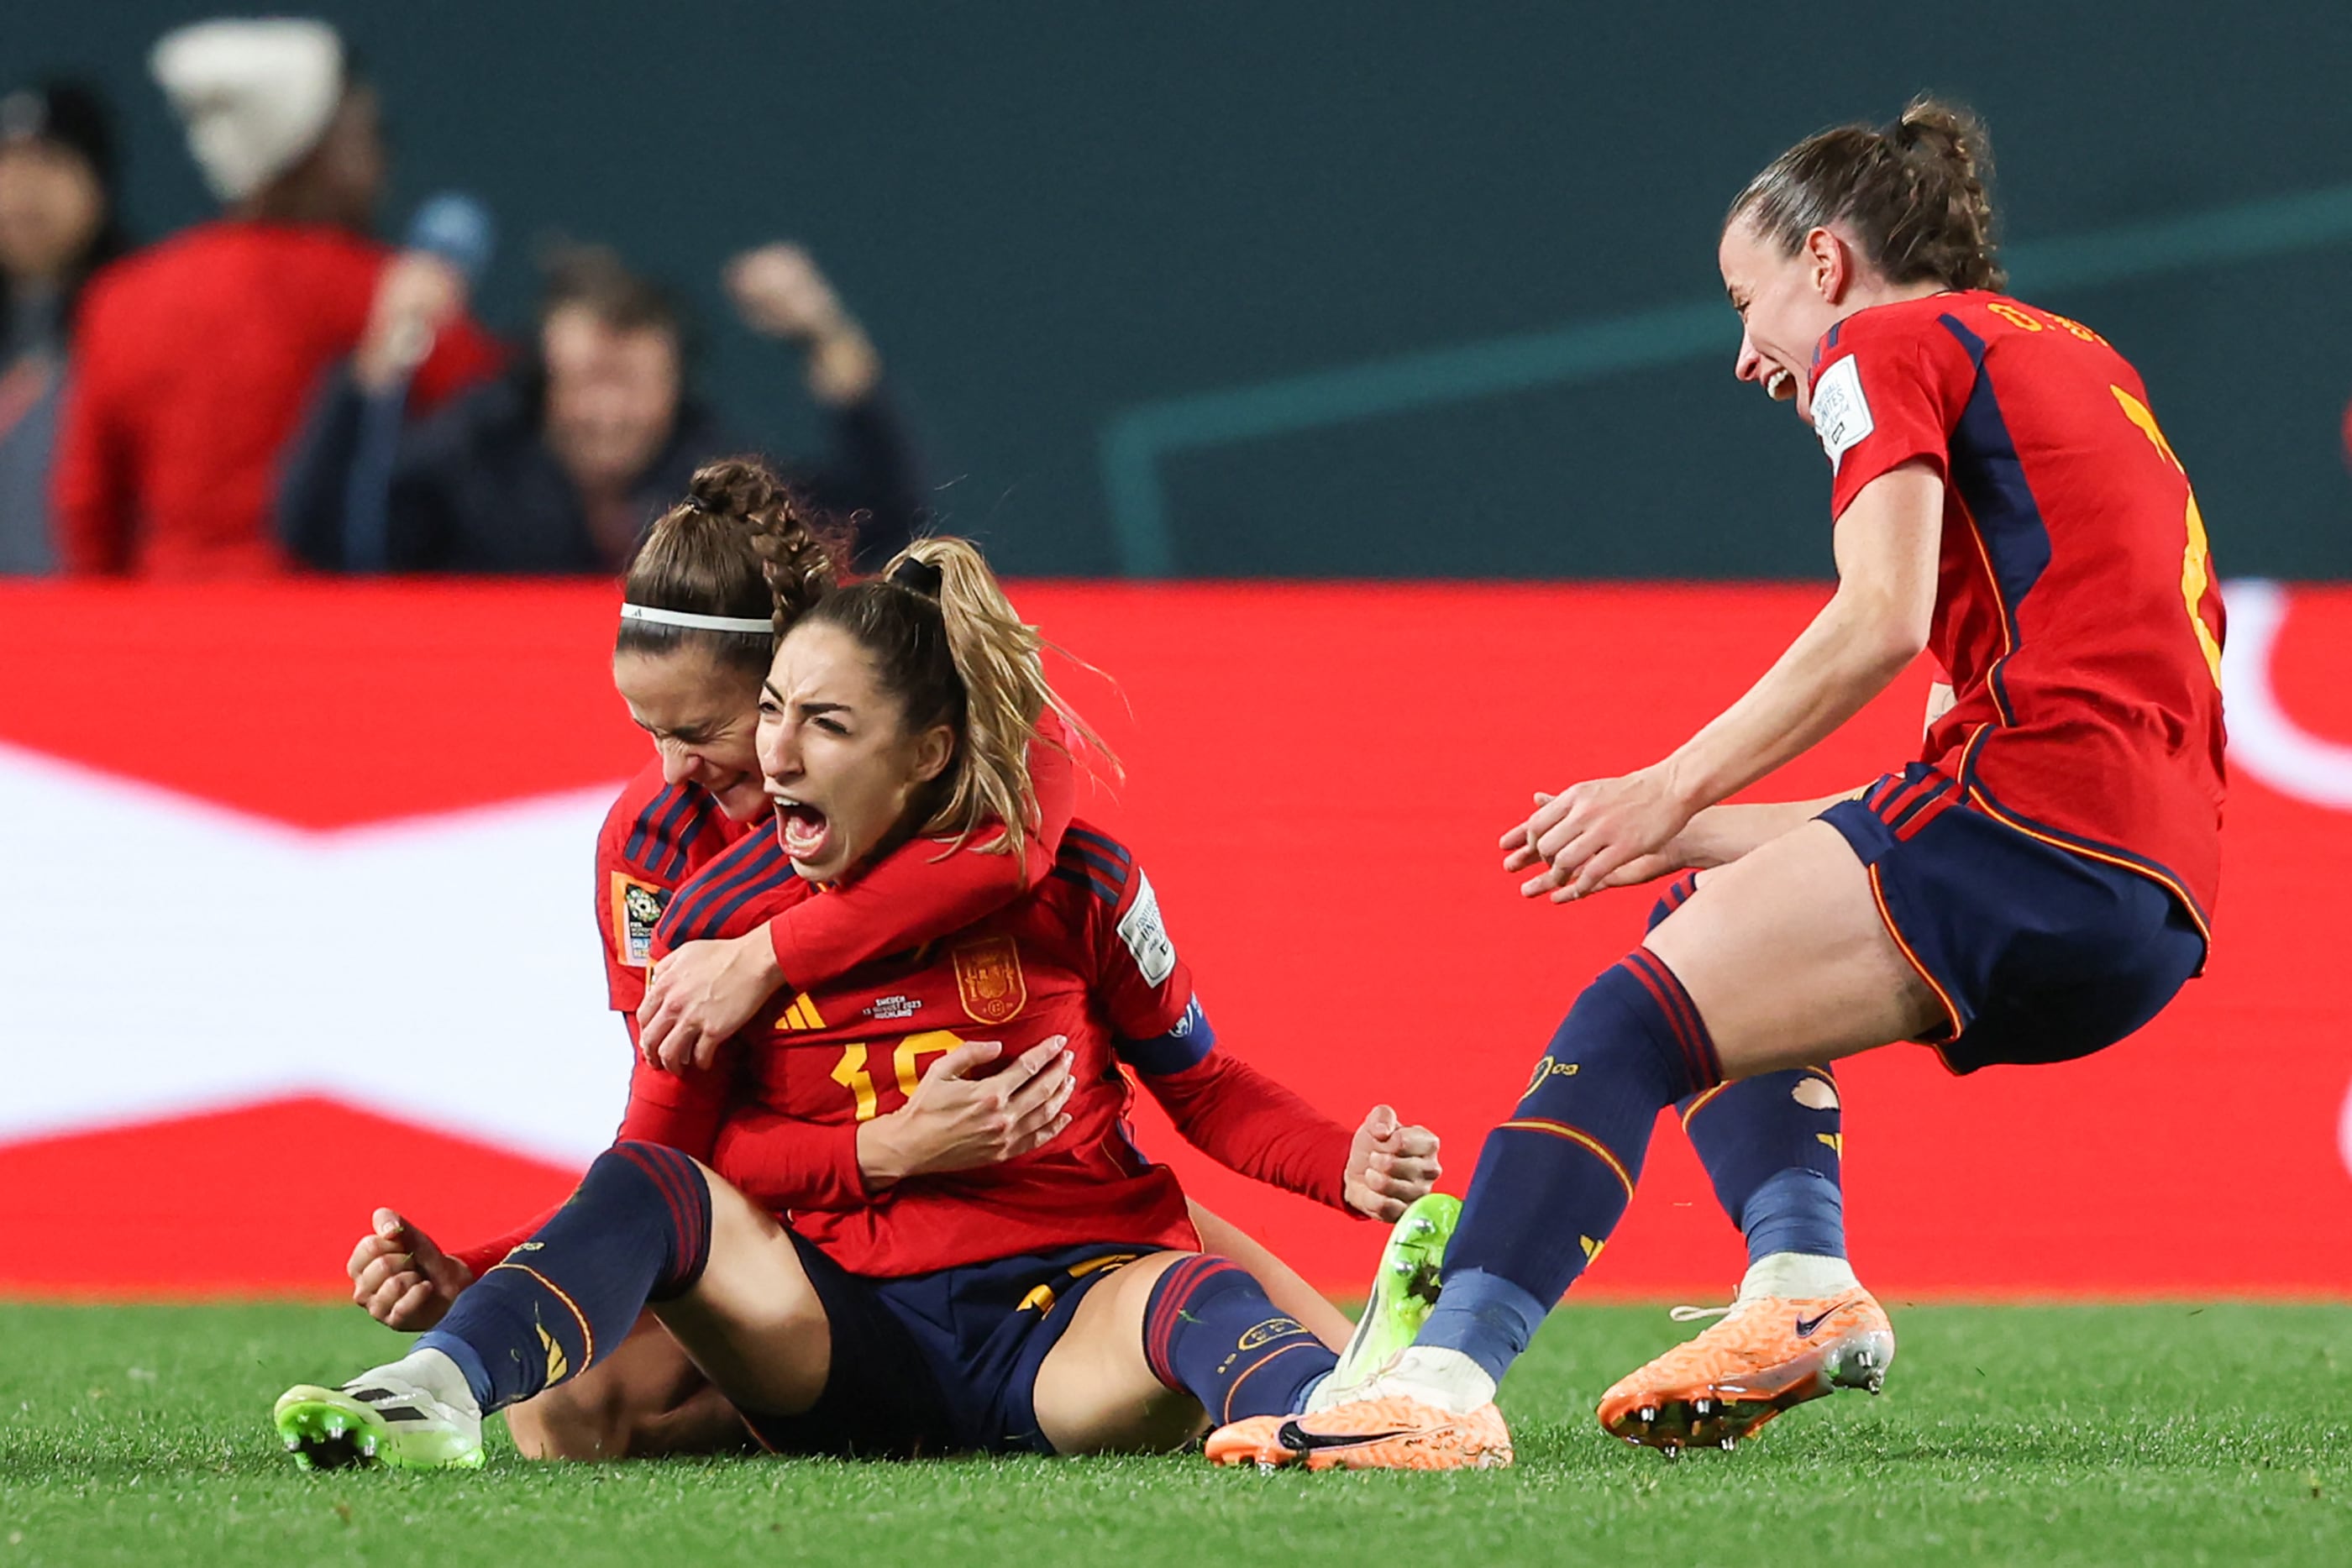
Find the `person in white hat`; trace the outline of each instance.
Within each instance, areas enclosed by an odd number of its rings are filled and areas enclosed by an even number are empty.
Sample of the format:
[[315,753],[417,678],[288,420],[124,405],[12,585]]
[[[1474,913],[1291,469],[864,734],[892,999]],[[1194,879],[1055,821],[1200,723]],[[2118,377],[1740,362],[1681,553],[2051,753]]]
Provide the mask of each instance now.
[[[225,214],[112,268],[89,289],[56,456],[51,496],[58,562],[67,572],[197,578],[269,576],[289,569],[269,525],[270,492],[280,447],[299,425],[310,388],[361,340],[389,250],[367,233],[386,172],[374,89],[354,74],[341,37],[322,21],[271,19],[205,21],[168,33],[152,50],[151,68],[186,131],[190,151]],[[462,317],[445,329],[415,375],[414,395],[426,406],[494,372],[501,356],[488,334]]]

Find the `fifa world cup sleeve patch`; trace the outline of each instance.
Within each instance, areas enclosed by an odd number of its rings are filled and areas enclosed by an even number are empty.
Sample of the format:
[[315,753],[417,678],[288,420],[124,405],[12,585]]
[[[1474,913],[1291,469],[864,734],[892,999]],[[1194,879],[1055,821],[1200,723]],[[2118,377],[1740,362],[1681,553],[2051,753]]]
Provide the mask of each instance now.
[[649,961],[656,928],[674,890],[634,879],[617,871],[611,874],[611,921],[616,962],[625,967],[644,968]]
[[1835,474],[1843,455],[1872,434],[1875,424],[1862,388],[1857,361],[1849,355],[1825,372],[1813,388],[1811,408],[1814,427]]
[[1175,968],[1177,954],[1166,932],[1154,891],[1147,876],[1139,869],[1136,874],[1138,888],[1134,902],[1117,925],[1118,934],[1127,946],[1146,982],[1155,988],[1164,983]]

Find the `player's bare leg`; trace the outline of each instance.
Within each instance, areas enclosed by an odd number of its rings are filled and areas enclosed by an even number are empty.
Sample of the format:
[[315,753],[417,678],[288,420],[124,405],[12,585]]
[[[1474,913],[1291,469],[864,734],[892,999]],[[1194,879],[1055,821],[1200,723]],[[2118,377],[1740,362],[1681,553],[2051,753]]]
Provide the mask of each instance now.
[[516,1448],[524,1458],[584,1461],[734,1452],[755,1447],[731,1401],[717,1390],[658,1320],[649,1313],[640,1320],[620,1349],[583,1375],[504,1412]]
[[1928,1035],[1948,1024],[1948,1014],[1887,930],[1865,868],[1836,827],[1813,820],[1709,873],[1693,897],[1657,927],[1643,944],[1679,978],[1705,1022],[1727,1082],[1783,1068],[1822,1064],[1888,1043]]
[[1056,1452],[1163,1451],[1190,1444],[1213,1423],[1220,1427],[1297,1407],[1338,1362],[1337,1354],[1271,1300],[1263,1286],[1232,1259],[1213,1254],[1165,1252],[1154,1255],[1104,1276],[1077,1303],[1067,1329],[1043,1362],[1030,1394],[1039,1427]]
[[1181,1448],[1201,1436],[1209,1423],[1201,1403],[1184,1392],[1170,1388],[1154,1375],[1142,1351],[1145,1316],[1155,1286],[1169,1269],[1194,1255],[1171,1251],[1153,1255],[1117,1269],[1079,1300],[1068,1328],[1041,1364],[1031,1397],[1039,1426],[1056,1453],[1165,1452]]
[[655,1304],[651,1311],[715,1387],[739,1408],[779,1415],[801,1414],[814,1406],[824,1391],[831,1365],[831,1332],[823,1307],[789,1233],[775,1217],[705,1167],[711,1200],[710,1253],[700,1276],[685,1294]]

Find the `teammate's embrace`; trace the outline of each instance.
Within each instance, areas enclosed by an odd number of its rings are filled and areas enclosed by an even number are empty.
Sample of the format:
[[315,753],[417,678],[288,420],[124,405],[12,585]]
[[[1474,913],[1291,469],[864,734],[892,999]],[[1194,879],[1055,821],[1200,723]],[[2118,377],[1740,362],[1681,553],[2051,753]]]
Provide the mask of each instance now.
[[[1243,1423],[1211,1442],[1227,1459],[1415,1469],[1509,1461],[1496,1385],[1627,1207],[1658,1109],[1717,1084],[1910,1040],[1934,1044],[1953,1071],[2079,1058],[2123,1040],[2154,1017],[2203,965],[2218,873],[2223,737],[2219,682],[2222,623],[2198,504],[2134,368],[2090,328],[1999,293],[1979,124],[1966,113],[1922,99],[1885,131],[1852,125],[1811,137],[1762,171],[1730,207],[1718,248],[1722,277],[1745,329],[1736,371],[1811,424],[1832,462],[1838,592],[1811,625],[1744,697],[1658,766],[1573,786],[1503,837],[1507,868],[1539,871],[1522,891],[1575,896],[1694,864],[1717,866],[1634,952],[1588,987],[1555,1035],[1546,1059],[1575,1071],[1542,1073],[1485,1145],[1446,1265],[1443,1296],[1414,1345],[1368,1387],[1300,1421]],[[1612,1433],[1664,1448],[1734,1442],[1786,1406],[1837,1386],[1874,1386],[1890,1344],[1847,1290],[1744,1296],[1727,1321],[1610,1391],[1600,1415]],[[1951,702],[1929,726],[1923,757],[1847,799],[1778,805],[1717,805],[1820,740],[1927,649],[1948,674]]]
[[[1379,1106],[1352,1134],[1220,1049],[1141,868],[1117,841],[1076,823],[1038,890],[960,931],[809,986],[740,1037],[714,1068],[674,1074],[640,1061],[624,1138],[593,1164],[570,1203],[465,1291],[411,1354],[334,1389],[300,1385],[278,1401],[278,1429],[307,1463],[478,1464],[481,1416],[562,1383],[606,1357],[648,1305],[763,1443],[782,1450],[888,1454],[998,1448],[1064,1452],[1177,1446],[1215,1421],[1294,1408],[1336,1355],[1228,1260],[1203,1253],[1173,1174],[1138,1154],[1123,1126],[1134,1075],[1190,1139],[1235,1169],[1349,1211],[1389,1215],[1435,1181],[1435,1140]],[[883,580],[821,593],[780,642],[760,708],[758,752],[776,829],[738,841],[677,893],[656,932],[654,956],[684,940],[732,937],[843,884],[911,840],[940,853],[992,823],[1013,855],[1036,818],[1028,748],[1057,701],[1045,683],[1035,632],[1020,622],[976,551],[958,540],[917,544]],[[930,1107],[971,1132],[915,1163],[899,1158],[893,1108]]]

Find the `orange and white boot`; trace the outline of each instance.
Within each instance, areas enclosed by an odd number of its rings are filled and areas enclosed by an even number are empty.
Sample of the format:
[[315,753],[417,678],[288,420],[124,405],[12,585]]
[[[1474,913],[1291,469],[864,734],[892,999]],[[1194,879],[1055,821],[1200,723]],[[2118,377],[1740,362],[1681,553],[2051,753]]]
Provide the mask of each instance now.
[[[1627,1442],[1659,1448],[1670,1458],[1691,1447],[1732,1448],[1785,1410],[1845,1387],[1879,1393],[1895,1354],[1891,1321],[1875,1299],[1857,1283],[1822,1294],[1794,1294],[1767,1260],[1760,1260],[1735,1301],[1726,1309],[1675,1308],[1676,1321],[1719,1315],[1721,1321],[1621,1380],[1603,1396],[1596,1413],[1603,1429]],[[1810,1264],[1843,1260],[1791,1260]]]
[[1514,1458],[1510,1434],[1494,1401],[1494,1381],[1460,1352],[1415,1346],[1405,1350],[1366,1386],[1343,1392],[1329,1406],[1287,1416],[1258,1416],[1221,1428],[1208,1438],[1206,1457],[1222,1465],[1255,1464],[1265,1470],[1299,1464],[1311,1470],[1491,1469],[1509,1467]]

